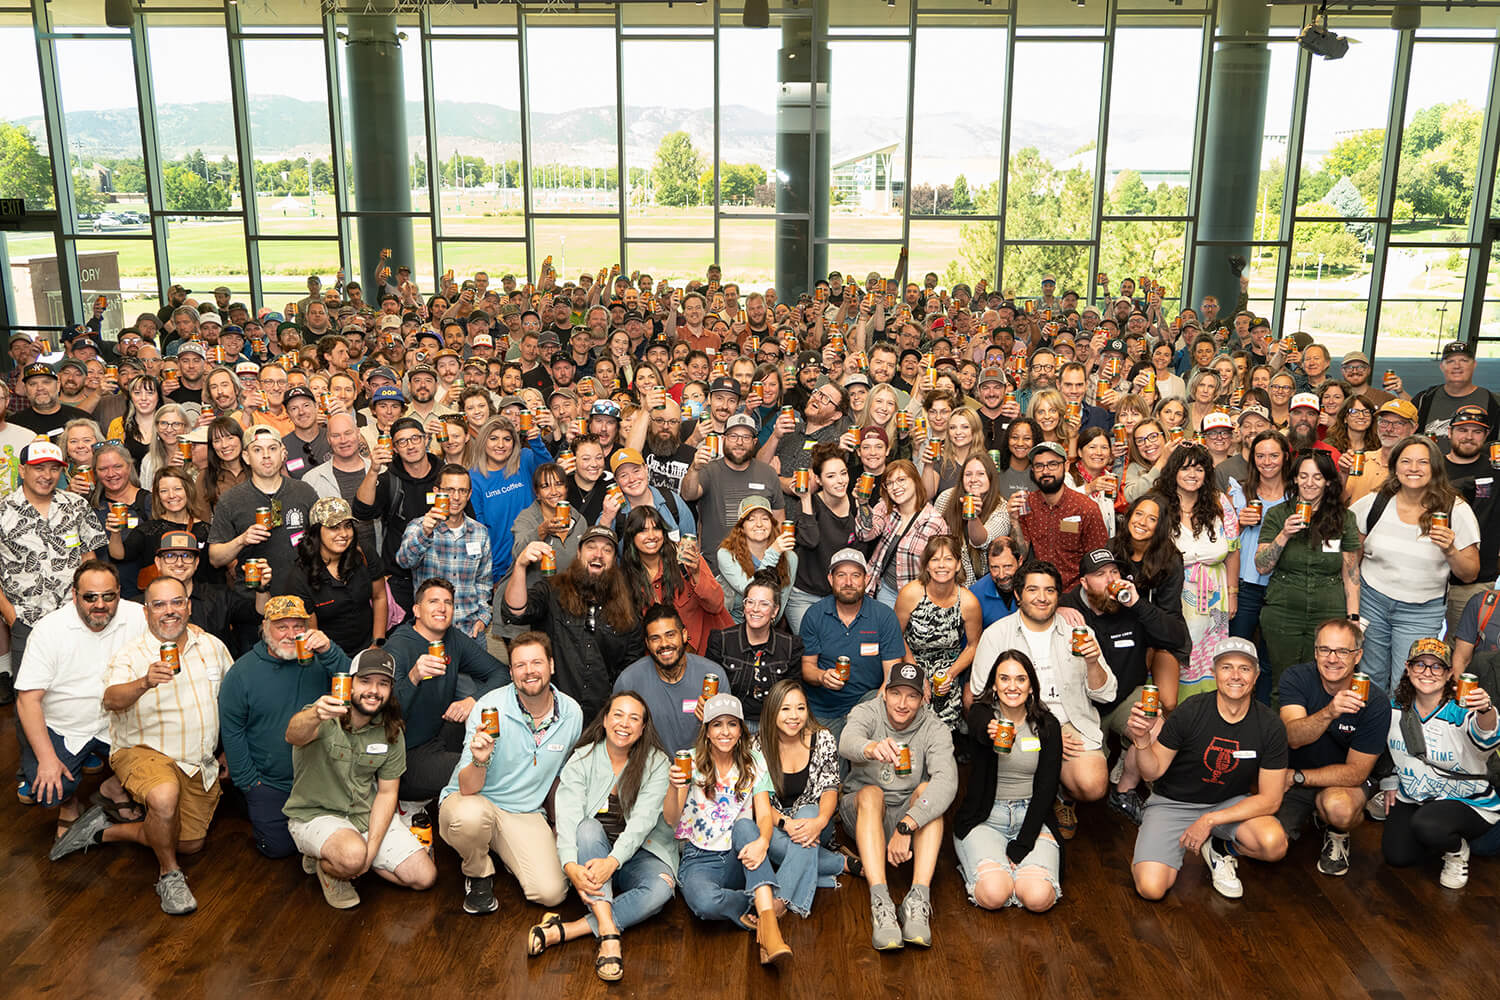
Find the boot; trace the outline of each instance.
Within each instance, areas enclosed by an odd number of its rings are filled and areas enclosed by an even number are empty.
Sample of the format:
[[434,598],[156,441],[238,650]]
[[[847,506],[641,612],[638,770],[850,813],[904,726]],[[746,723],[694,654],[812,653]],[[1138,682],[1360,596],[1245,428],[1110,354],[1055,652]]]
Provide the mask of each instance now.
[[756,933],[761,965],[772,965],[779,968],[792,959],[792,950],[782,938],[775,913],[773,909],[759,910]]

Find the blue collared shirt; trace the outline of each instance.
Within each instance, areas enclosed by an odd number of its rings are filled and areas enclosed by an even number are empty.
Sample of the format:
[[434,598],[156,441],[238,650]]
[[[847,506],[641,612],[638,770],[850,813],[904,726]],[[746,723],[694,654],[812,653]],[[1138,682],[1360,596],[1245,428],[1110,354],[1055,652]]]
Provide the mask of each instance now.
[[864,598],[855,619],[846,627],[837,610],[836,598],[831,595],[819,601],[804,615],[800,630],[805,655],[817,656],[820,669],[832,669],[838,656],[849,656],[851,663],[851,675],[844,687],[836,691],[814,685],[807,687],[807,700],[815,716],[820,719],[842,718],[866,693],[879,687],[884,681],[884,662],[905,658],[906,646],[899,622],[893,609],[869,597]]

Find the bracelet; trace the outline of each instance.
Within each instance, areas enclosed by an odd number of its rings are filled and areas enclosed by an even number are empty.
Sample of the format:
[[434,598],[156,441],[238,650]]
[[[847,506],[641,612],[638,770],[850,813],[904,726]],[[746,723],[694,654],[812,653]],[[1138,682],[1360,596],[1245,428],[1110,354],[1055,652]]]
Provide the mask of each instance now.
[[470,764],[475,767],[486,770],[493,759],[493,757],[481,762],[471,756]]

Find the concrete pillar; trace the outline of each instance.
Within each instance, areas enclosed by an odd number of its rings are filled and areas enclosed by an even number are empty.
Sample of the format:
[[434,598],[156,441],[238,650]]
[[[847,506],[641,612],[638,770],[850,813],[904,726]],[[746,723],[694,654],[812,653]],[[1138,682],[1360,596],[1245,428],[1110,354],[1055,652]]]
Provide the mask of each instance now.
[[[781,25],[782,45],[778,55],[777,148],[776,207],[777,213],[810,213],[810,219],[778,220],[776,224],[776,287],[781,301],[791,301],[798,292],[809,290],[809,269],[818,276],[826,272],[826,247],[813,241],[828,234],[829,193],[826,188],[829,164],[829,135],[828,122],[831,64],[829,48],[825,42],[828,18],[827,0],[813,0],[811,18],[786,18]],[[813,84],[814,61],[819,82]]]
[[[353,177],[353,209],[362,212],[411,212],[410,179],[403,72],[396,18],[390,14],[348,14],[346,61],[350,140],[350,171]],[[392,249],[391,269],[405,262],[415,268],[411,219],[390,217],[362,217],[357,219],[360,259],[355,262],[356,272],[352,277],[364,283],[374,281],[382,248]],[[436,165],[429,165],[430,180]]]
[[1236,36],[1264,36],[1269,29],[1270,10],[1262,0],[1220,0],[1218,32],[1224,39],[1214,53],[1200,182],[1202,186],[1197,227],[1197,239],[1231,241],[1236,245],[1199,247],[1195,253],[1192,304],[1196,307],[1205,295],[1216,295],[1226,319],[1238,298],[1239,281],[1228,265],[1229,255],[1248,256],[1248,244],[1253,235],[1270,64],[1270,51],[1265,41],[1234,41]]

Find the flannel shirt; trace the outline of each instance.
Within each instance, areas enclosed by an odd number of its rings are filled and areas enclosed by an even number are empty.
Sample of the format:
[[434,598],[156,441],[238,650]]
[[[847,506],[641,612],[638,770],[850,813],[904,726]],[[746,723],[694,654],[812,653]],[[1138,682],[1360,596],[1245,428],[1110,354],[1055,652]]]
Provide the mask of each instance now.
[[431,537],[423,533],[421,517],[408,523],[396,556],[397,564],[411,571],[415,584],[431,577],[443,577],[455,586],[453,622],[469,635],[475,635],[473,625],[481,622],[487,629],[491,619],[492,563],[488,528],[466,515],[459,529],[450,529],[446,523],[439,524]]

